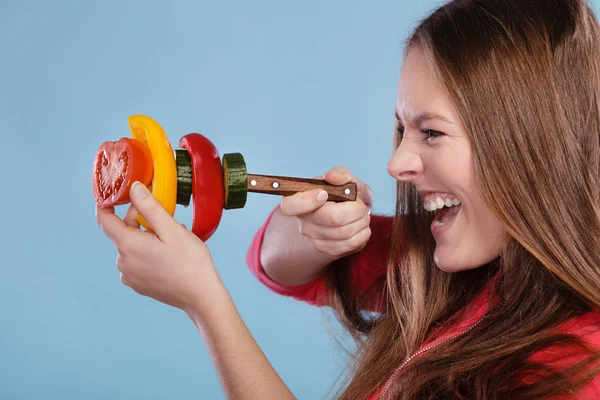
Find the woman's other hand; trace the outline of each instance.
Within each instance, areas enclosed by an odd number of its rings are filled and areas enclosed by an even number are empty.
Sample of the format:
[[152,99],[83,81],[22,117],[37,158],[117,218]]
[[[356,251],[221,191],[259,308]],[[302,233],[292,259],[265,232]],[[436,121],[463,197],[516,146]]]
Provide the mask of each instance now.
[[[211,304],[205,297],[209,296],[213,288],[221,283],[208,248],[200,239],[169,215],[148,189],[142,184],[136,182],[131,189],[132,204],[123,220],[116,216],[113,208],[96,208],[96,218],[98,224],[106,235],[115,244],[117,251],[116,265],[121,273],[121,282],[136,292],[185,311],[200,304]],[[152,231],[142,231],[137,220],[138,212],[146,219]]]

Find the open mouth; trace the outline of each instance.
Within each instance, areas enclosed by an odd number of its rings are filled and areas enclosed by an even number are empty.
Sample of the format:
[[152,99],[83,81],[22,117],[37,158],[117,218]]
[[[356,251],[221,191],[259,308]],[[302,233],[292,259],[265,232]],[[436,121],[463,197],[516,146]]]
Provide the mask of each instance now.
[[424,196],[423,198],[425,210],[436,212],[435,217],[431,225],[431,229],[434,236],[438,236],[449,229],[454,221],[456,216],[461,208],[461,202],[456,196],[450,193],[432,193]]
[[434,223],[438,226],[442,226],[452,221],[455,215],[460,211],[461,205],[456,205],[458,206],[445,207],[441,209],[437,210],[436,215],[434,219]]

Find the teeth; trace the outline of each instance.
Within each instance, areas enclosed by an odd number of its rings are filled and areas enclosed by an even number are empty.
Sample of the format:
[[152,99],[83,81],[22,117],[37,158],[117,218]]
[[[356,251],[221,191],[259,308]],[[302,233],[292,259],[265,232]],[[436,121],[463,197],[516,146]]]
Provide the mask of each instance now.
[[445,205],[443,200],[439,197],[437,197],[436,200],[436,204],[438,209],[440,209],[444,207],[444,205]]
[[423,203],[423,209],[424,207],[426,211],[432,211],[437,210],[437,206],[433,201],[428,203]]
[[434,211],[438,209],[442,209],[443,207],[447,207],[449,208],[453,206],[457,206],[461,204],[460,200],[456,197],[453,201],[449,199],[443,200],[439,197],[438,197],[434,200],[436,201],[432,200],[429,203],[425,202],[424,205],[424,209],[427,211]]
[[445,223],[438,221],[434,221],[434,225],[438,227],[445,225],[447,223]]

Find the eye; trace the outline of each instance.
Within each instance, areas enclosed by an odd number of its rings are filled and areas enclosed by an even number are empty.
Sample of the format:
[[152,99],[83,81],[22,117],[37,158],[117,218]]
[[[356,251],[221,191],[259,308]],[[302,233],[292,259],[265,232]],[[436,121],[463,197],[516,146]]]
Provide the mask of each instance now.
[[421,132],[426,136],[424,139],[424,141],[428,141],[431,139],[437,138],[445,135],[444,134],[444,133],[438,131],[432,130],[422,130]]

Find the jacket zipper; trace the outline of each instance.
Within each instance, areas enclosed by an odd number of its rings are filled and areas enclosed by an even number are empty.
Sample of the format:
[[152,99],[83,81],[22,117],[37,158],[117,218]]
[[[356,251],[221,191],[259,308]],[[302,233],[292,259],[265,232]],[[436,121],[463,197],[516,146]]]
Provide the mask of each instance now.
[[429,346],[425,347],[421,349],[404,360],[402,364],[397,368],[389,379],[384,389],[380,395],[377,400],[383,400],[393,382],[398,376],[401,370],[412,360],[416,357],[429,350],[447,342],[463,335],[469,332],[475,327],[482,322],[482,320],[486,317],[485,315],[476,322],[470,326],[464,331],[442,341]]

